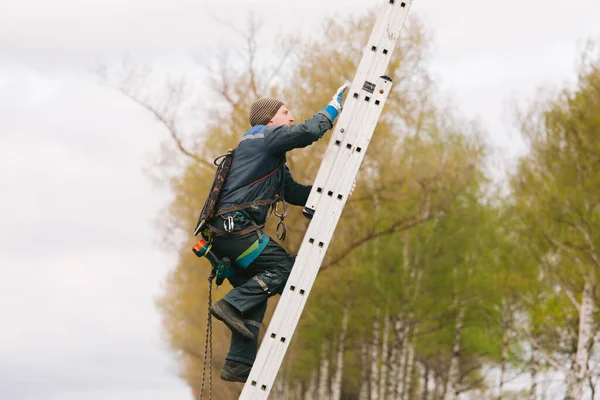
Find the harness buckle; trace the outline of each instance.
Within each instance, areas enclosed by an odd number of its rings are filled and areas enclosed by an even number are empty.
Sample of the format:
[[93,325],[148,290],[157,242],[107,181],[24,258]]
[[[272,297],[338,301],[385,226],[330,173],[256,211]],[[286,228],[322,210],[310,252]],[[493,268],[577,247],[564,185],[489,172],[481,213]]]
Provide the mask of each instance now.
[[227,233],[231,233],[233,230],[235,226],[235,222],[234,221],[233,216],[229,216],[225,219],[224,224],[224,228]]

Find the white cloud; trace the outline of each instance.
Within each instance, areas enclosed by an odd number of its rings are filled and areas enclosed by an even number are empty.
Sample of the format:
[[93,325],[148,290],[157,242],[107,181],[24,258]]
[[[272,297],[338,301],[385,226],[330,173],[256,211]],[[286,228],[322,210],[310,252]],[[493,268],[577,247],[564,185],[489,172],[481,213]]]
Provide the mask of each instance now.
[[9,76],[11,83],[23,96],[18,102],[10,102],[12,92],[3,92],[0,101],[3,129],[0,139],[0,177],[1,197],[0,266],[4,278],[0,282],[0,308],[4,328],[0,333],[0,392],[9,394],[8,399],[36,399],[43,393],[45,398],[85,398],[124,398],[136,393],[157,389],[153,398],[169,398],[188,391],[173,373],[174,366],[160,339],[161,329],[154,303],[165,275],[173,261],[158,249],[152,221],[166,200],[166,193],[157,191],[142,172],[150,152],[156,151],[165,131],[132,103],[116,93],[85,82],[34,76],[15,74]]

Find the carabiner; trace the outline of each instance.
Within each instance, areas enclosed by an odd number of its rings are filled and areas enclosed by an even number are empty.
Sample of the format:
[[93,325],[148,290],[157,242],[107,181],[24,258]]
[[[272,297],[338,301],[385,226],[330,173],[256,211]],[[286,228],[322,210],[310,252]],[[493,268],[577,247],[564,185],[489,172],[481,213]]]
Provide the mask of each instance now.
[[[277,200],[275,204],[274,210],[274,214],[281,219],[285,218],[287,214],[287,206],[285,201],[281,200]],[[278,204],[281,202],[283,202],[283,213],[278,213]]]
[[277,226],[276,230],[277,238],[282,241],[285,240],[287,231],[285,223],[283,219],[281,219]]

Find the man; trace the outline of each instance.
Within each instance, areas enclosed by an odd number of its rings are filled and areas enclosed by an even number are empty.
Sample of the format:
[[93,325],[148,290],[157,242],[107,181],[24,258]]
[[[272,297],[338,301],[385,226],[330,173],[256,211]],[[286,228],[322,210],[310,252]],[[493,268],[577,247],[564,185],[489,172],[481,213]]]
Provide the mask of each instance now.
[[[291,271],[295,258],[276,242],[264,234],[262,230],[271,207],[278,211],[278,202],[287,203],[298,206],[305,206],[312,187],[296,183],[286,163],[286,152],[308,146],[319,139],[330,129],[342,108],[342,97],[349,84],[341,86],[327,106],[303,123],[295,124],[292,114],[280,100],[269,98],[261,98],[251,105],[249,114],[250,130],[245,133],[236,149],[228,175],[219,197],[218,216],[208,223],[213,237],[212,252],[220,258],[227,257],[233,261],[235,275],[227,278],[234,288],[210,309],[212,315],[226,324],[232,331],[230,348],[225,365],[221,372],[221,379],[236,382],[245,382],[256,357],[259,331],[267,306],[267,299],[276,294],[281,294]],[[278,215],[281,219],[277,232],[285,236],[284,213]]]

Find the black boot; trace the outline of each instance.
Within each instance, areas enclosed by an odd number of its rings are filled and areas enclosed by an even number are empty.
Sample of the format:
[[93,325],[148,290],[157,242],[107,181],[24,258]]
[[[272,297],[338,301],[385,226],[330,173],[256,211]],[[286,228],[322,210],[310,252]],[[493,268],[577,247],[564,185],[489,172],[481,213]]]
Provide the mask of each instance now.
[[251,370],[252,366],[247,364],[241,363],[234,361],[227,360],[222,370],[220,375],[221,379],[226,381],[233,382],[246,382],[247,379]]
[[239,333],[249,339],[254,339],[254,334],[245,326],[241,312],[231,305],[223,299],[211,306],[210,311],[213,316],[223,322],[231,329]]

